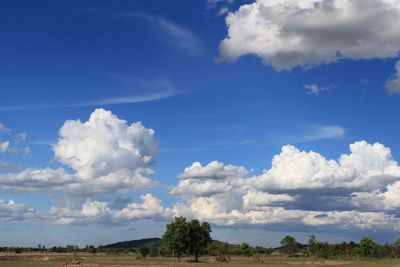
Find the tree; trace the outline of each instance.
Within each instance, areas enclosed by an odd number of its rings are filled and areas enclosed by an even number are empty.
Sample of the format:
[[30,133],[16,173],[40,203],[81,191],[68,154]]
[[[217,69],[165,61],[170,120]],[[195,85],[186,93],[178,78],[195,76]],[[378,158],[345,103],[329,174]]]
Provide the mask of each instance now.
[[367,237],[365,237],[360,240],[360,247],[362,255],[366,257],[367,256],[372,256],[372,251],[373,253],[374,248],[376,245],[371,238]]
[[159,251],[157,247],[152,247],[154,248],[151,248],[149,255],[151,257],[157,257],[159,255]]
[[197,263],[198,261],[198,257],[207,247],[211,242],[210,231],[211,233],[211,227],[209,223],[205,222],[201,224],[198,220],[194,219],[189,222],[186,221],[186,218],[182,217],[175,217],[175,221],[171,223],[166,226],[166,231],[163,236],[163,240],[166,245],[178,258],[179,259],[184,253],[188,253],[194,256]]
[[285,236],[281,241],[281,250],[285,255],[290,257],[294,255],[298,250],[298,245],[294,237],[289,236]]
[[169,250],[172,251],[173,255],[178,257],[178,260],[187,250],[187,246],[189,242],[189,226],[184,217],[175,217],[175,221],[171,223],[166,225],[166,230],[162,238]]
[[316,256],[317,254],[318,247],[318,243],[315,236],[313,235],[312,234],[309,238],[308,243],[308,252],[310,256]]
[[249,257],[253,255],[254,254],[252,249],[248,243],[242,243],[242,244],[240,248],[243,256]]
[[198,258],[199,254],[203,252],[208,246],[211,242],[212,240],[210,236],[211,228],[210,224],[206,222],[200,223],[197,219],[193,219],[195,220],[191,220],[188,224],[189,226],[188,253],[195,256],[195,262],[198,262]]
[[149,254],[150,250],[149,246],[145,245],[142,245],[139,249],[140,254],[146,259],[147,255]]

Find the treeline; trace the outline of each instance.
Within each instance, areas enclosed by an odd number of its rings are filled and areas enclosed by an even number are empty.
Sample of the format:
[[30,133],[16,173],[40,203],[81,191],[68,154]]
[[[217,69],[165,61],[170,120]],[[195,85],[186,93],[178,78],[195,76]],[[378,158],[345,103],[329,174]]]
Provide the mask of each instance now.
[[0,247],[0,252],[12,252],[16,253],[31,252],[74,253],[79,252],[94,253],[125,254],[131,253],[146,258],[147,256],[154,257],[160,256],[177,258],[179,259],[184,256],[192,256],[198,262],[198,257],[204,255],[213,256],[219,261],[229,261],[231,255],[239,256],[254,257],[272,255],[284,255],[288,257],[311,257],[329,259],[346,259],[371,258],[400,258],[400,238],[396,239],[394,243],[381,245],[374,242],[371,238],[367,237],[362,238],[358,243],[352,241],[335,244],[318,241],[315,236],[310,236],[307,244],[304,245],[297,242],[293,236],[286,236],[280,241],[281,246],[277,248],[267,248],[259,246],[253,247],[246,243],[239,245],[235,245],[211,239],[210,235],[211,231],[211,227],[209,223],[205,222],[201,223],[196,219],[188,221],[183,217],[176,217],[174,222],[167,224],[162,240],[153,238],[145,245],[141,240],[127,241],[120,244],[142,244],[140,247],[124,248],[113,248],[109,247],[88,245],[83,248],[73,245],[62,247],[55,246],[50,248],[40,245],[36,247],[23,248],[21,247]]

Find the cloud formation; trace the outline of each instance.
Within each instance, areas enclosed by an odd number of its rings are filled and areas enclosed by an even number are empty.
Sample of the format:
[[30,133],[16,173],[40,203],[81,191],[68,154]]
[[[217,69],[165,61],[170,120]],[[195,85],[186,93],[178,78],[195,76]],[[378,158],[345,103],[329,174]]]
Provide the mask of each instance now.
[[291,145],[283,146],[281,153],[275,156],[272,161],[272,166],[259,176],[245,177],[247,173],[243,167],[228,165],[233,170],[241,170],[226,175],[226,165],[220,162],[213,162],[205,166],[196,163],[185,169],[184,173],[180,175],[181,181],[170,193],[180,195],[183,199],[172,207],[165,210],[166,216],[184,216],[198,218],[222,225],[271,224],[283,230],[289,224],[311,227],[323,227],[345,229],[393,229],[400,230],[399,226],[400,219],[391,213],[400,207],[400,202],[397,197],[400,192],[400,168],[397,163],[392,157],[390,149],[378,143],[372,144],[363,141],[350,144],[350,153],[341,155],[337,160],[330,160],[313,151],[302,151]]
[[397,0],[287,0],[272,1],[266,0],[258,0],[253,3],[243,5],[235,12],[229,13],[226,18],[226,22],[228,29],[228,35],[220,44],[220,60],[233,61],[246,54],[253,54],[261,58],[265,64],[270,65],[277,70],[289,70],[295,67],[311,68],[317,65],[330,63],[343,59],[364,59],[397,57],[400,49],[400,32],[398,26],[400,22],[400,6]]
[[59,131],[60,136],[57,143],[53,145],[55,159],[71,168],[74,172],[70,173],[63,168],[53,169],[49,168],[41,169],[27,169],[19,173],[0,174],[1,190],[16,192],[50,190],[60,190],[72,193],[88,195],[105,193],[106,192],[123,191],[154,186],[155,182],[144,176],[155,174],[150,168],[155,162],[155,158],[158,153],[158,145],[154,135],[154,130],[146,128],[139,122],[128,124],[110,112],[103,109],[96,109],[91,115],[88,121],[82,123],[79,119],[66,121]]
[[396,72],[393,76],[393,77],[388,80],[385,84],[384,86],[386,89],[387,93],[391,95],[391,94],[400,93],[400,62],[399,60],[396,64],[395,69],[396,67]]
[[16,203],[12,200],[6,201],[2,199],[0,199],[0,222],[21,221],[27,221],[32,220],[38,217],[38,214],[37,214],[35,209],[31,208],[28,204],[18,204]]
[[108,202],[94,201],[89,198],[82,204],[81,209],[77,210],[68,208],[52,207],[48,215],[48,218],[58,224],[72,224],[88,222],[125,222],[136,219],[152,218],[152,219],[163,216],[164,209],[160,200],[154,197],[150,194],[146,194],[139,197],[144,201],[141,203],[131,203],[121,210],[115,210],[110,208]]

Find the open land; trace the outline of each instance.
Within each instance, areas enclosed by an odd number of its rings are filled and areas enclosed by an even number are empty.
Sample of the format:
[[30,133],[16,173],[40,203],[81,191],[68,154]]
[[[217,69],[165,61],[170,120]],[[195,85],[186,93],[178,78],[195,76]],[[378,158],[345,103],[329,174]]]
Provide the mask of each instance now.
[[207,267],[216,266],[236,267],[243,266],[270,266],[274,267],[289,266],[340,266],[359,267],[363,266],[370,267],[386,266],[395,267],[400,267],[400,259],[380,259],[338,260],[328,260],[308,258],[288,258],[281,256],[256,256],[250,257],[236,256],[230,257],[230,261],[226,263],[217,262],[214,257],[204,257],[200,258],[200,263],[190,262],[190,258],[183,258],[179,262],[171,258],[163,257],[149,257],[146,259],[141,258],[134,254],[126,255],[112,255],[99,253],[94,255],[86,253],[80,253],[76,254],[68,253],[24,253],[20,254],[4,254],[0,255],[0,266],[15,266],[36,267],[40,266],[47,267],[63,266],[78,267],[91,267],[144,266],[149,267],[174,266],[178,267],[191,266]]

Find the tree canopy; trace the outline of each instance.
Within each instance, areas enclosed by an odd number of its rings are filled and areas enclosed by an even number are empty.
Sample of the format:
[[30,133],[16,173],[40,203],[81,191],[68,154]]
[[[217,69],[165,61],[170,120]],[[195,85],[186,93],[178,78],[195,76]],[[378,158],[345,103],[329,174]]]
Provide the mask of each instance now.
[[298,249],[298,245],[294,237],[290,236],[285,236],[280,242],[282,246],[281,249],[283,253],[287,256],[292,256],[296,253]]
[[194,219],[189,222],[186,221],[186,218],[182,217],[175,217],[175,221],[171,223],[166,225],[166,230],[163,236],[163,240],[168,248],[179,258],[185,253],[187,253],[194,256],[197,263],[198,257],[207,247],[212,241],[210,236],[211,228],[210,224],[206,222],[201,223],[196,219]]

